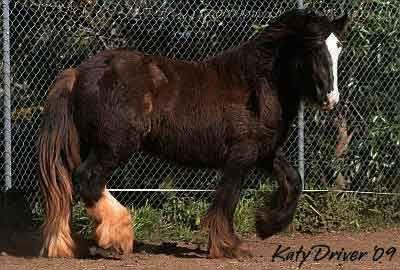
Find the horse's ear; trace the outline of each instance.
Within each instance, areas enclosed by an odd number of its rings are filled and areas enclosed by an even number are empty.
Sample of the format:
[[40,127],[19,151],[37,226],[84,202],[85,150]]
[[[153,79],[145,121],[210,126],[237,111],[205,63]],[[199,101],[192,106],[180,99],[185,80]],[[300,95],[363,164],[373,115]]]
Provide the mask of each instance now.
[[349,16],[346,14],[342,16],[337,18],[332,21],[332,24],[334,28],[334,32],[340,35],[341,34],[345,31],[349,22]]

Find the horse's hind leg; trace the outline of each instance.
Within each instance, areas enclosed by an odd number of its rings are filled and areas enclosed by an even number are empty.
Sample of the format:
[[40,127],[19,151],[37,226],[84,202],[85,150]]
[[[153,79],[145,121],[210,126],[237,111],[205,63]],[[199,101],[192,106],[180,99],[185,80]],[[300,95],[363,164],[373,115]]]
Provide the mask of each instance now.
[[257,149],[255,145],[251,144],[240,144],[232,147],[230,157],[226,164],[221,181],[216,192],[215,198],[202,221],[202,227],[209,230],[209,239],[208,246],[209,258],[230,257],[237,257],[243,255],[249,255],[248,251],[242,248],[239,238],[234,231],[234,215],[236,207],[240,197],[240,193],[242,182],[250,167],[255,162],[257,154]]
[[133,248],[134,235],[132,225],[132,219],[129,211],[116,200],[105,187],[105,181],[111,174],[117,163],[113,158],[107,155],[96,155],[92,150],[85,161],[77,169],[75,173],[75,181],[79,188],[79,193],[87,208],[87,213],[95,222],[96,228],[94,232],[94,238],[99,246],[103,249],[123,254],[131,252]]

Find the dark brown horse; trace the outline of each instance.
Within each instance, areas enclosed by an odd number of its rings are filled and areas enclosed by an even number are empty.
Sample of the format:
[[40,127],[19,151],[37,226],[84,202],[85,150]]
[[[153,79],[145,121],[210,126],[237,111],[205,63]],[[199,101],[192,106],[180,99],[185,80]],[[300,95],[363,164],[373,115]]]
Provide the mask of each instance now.
[[296,11],[283,15],[245,44],[202,62],[185,62],[123,49],[104,51],[88,59],[76,68],[62,71],[48,96],[39,138],[41,185],[45,200],[46,218],[44,225],[44,240],[42,255],[53,256],[76,256],[76,246],[71,236],[71,211],[74,190],[78,192],[88,209],[88,213],[96,222],[95,238],[99,247],[123,253],[132,251],[133,238],[131,217],[128,212],[105,188],[106,180],[117,166],[127,160],[131,154],[140,150],[189,166],[222,169],[223,175],[216,192],[215,198],[202,223],[209,231],[209,257],[235,256],[241,253],[240,241],[234,232],[233,215],[239,198],[242,181],[248,171],[256,165],[276,174],[279,186],[274,209],[262,208],[257,213],[257,233],[263,239],[285,228],[292,220],[301,190],[301,180],[298,174],[278,152],[286,138],[289,125],[295,116],[301,99],[308,100],[324,109],[330,109],[338,102],[337,65],[340,47],[337,37],[343,30],[347,17],[345,16],[333,21],[309,11]]

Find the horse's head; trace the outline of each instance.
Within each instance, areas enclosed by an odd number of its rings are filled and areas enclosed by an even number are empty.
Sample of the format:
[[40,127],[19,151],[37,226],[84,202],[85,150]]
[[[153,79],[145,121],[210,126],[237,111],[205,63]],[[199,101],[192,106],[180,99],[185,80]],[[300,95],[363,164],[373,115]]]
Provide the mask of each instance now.
[[291,88],[299,89],[303,97],[326,110],[332,109],[339,102],[338,77],[338,60],[342,48],[339,38],[344,29],[348,19],[346,15],[331,21],[327,17],[317,15],[312,12],[297,13],[297,16],[289,16],[286,22],[296,33],[292,39],[288,43],[286,53],[291,55],[287,58],[289,62],[287,67],[291,78]]

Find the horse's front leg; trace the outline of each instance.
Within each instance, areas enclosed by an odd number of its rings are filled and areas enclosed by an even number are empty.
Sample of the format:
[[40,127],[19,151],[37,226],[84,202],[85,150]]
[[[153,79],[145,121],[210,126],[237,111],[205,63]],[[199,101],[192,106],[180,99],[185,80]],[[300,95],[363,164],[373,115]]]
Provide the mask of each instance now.
[[273,174],[274,174],[278,181],[279,186],[277,191],[273,196],[273,207],[267,205],[259,209],[256,214],[256,227],[257,235],[263,239],[283,230],[290,224],[294,216],[297,205],[301,192],[301,178],[297,170],[291,166],[282,154],[277,154],[273,161],[264,161],[265,168],[269,169],[272,167]]
[[132,219],[128,210],[117,201],[105,187],[105,179],[107,179],[116,165],[108,159],[102,159],[91,152],[86,160],[78,167],[74,176],[76,182],[79,187],[79,193],[87,208],[87,213],[93,220],[95,224],[94,237],[99,247],[104,250],[98,255],[107,256],[112,256],[132,252],[134,242],[134,235],[132,225]]
[[202,221],[202,227],[209,230],[209,239],[208,246],[209,258],[230,257],[235,257],[249,254],[246,250],[241,248],[239,238],[234,231],[234,215],[237,204],[239,200],[242,182],[247,173],[256,160],[257,154],[257,150],[256,145],[244,143],[232,147],[230,156],[223,171],[223,175],[217,188],[214,200]]

